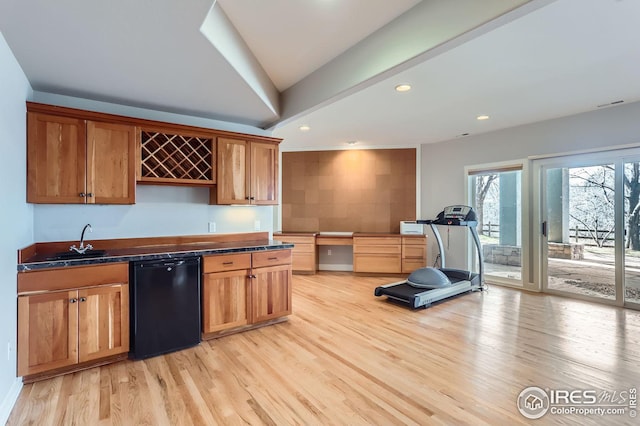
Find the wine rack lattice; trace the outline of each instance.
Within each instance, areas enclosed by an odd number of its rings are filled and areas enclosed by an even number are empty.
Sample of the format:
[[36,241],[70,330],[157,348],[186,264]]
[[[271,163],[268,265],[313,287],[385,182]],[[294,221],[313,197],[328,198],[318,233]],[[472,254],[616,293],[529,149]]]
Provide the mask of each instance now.
[[175,179],[197,181],[209,183],[213,180],[213,164],[214,158],[212,154],[213,138],[169,134],[160,132],[142,130],[141,135],[141,180],[167,179]]

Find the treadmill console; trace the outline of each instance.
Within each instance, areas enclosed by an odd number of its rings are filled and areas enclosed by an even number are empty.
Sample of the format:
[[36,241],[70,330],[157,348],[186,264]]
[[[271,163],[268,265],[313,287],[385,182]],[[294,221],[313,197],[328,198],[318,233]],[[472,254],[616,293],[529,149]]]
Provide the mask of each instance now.
[[472,207],[464,205],[453,205],[445,207],[443,211],[439,213],[435,220],[418,220],[417,223],[421,223],[441,225],[468,226],[477,226],[477,216]]

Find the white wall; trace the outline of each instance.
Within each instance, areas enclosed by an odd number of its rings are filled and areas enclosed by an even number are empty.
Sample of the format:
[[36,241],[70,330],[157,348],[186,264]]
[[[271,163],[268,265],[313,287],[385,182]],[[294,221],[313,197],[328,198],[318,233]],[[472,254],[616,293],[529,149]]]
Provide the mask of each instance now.
[[208,222],[216,222],[216,233],[253,232],[257,221],[261,222],[259,230],[273,232],[273,206],[214,206],[208,205],[209,190],[205,188],[137,185],[136,204],[132,205],[34,205],[34,237],[36,242],[78,240],[84,225],[88,223],[92,225],[93,232],[85,235],[85,240],[99,239],[208,234]]
[[[16,283],[16,269],[17,249],[33,242],[32,226],[33,222],[33,209],[26,202],[26,121],[25,101],[32,93],[30,85],[3,37],[0,32],[0,150],[2,154],[0,162],[0,179],[2,191],[0,205],[2,222],[0,234],[0,324],[0,402],[0,425],[5,423],[21,387],[20,381],[16,379],[16,340],[17,318]],[[10,345],[9,353],[6,345]]]
[[[423,218],[432,218],[445,206],[455,204],[466,204],[465,195],[466,177],[464,171],[464,166],[525,159],[531,156],[561,154],[596,149],[607,149],[612,147],[635,144],[640,145],[640,102],[583,113],[568,117],[530,124],[494,132],[433,144],[422,144],[421,165],[422,192],[421,208]],[[460,243],[461,239],[452,237],[451,250],[447,251],[447,267],[465,267],[464,243]],[[429,256],[435,256],[436,249],[430,244]]]

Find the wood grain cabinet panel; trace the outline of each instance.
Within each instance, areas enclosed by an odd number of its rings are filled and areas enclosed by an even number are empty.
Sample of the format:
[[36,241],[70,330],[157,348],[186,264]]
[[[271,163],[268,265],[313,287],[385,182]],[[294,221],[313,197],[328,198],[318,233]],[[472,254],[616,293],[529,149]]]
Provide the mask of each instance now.
[[274,238],[280,241],[294,244],[294,248],[292,250],[292,269],[294,273],[300,273],[315,274],[317,267],[317,256],[316,235],[310,235],[309,236],[299,235],[274,234]]
[[77,291],[63,291],[18,297],[18,362],[17,371],[19,376],[38,373],[75,364],[78,359],[78,326]]
[[254,269],[251,287],[251,321],[255,323],[270,320],[279,317],[291,314],[291,292],[292,276],[291,265],[279,265],[276,266]]
[[248,303],[247,281],[250,270],[241,270],[204,274],[202,294],[203,311],[203,333],[210,333],[236,327],[242,326],[248,324],[249,320],[247,307]]
[[135,204],[135,166],[136,162],[135,147],[135,127],[126,125],[87,121],[87,193],[94,195],[86,198],[86,203],[105,204]]
[[402,236],[402,273],[410,273],[420,268],[426,267],[427,257],[427,253],[426,236]]
[[[261,252],[205,256],[203,260],[204,268],[202,294],[202,326],[204,339],[239,331],[252,327],[257,324],[291,314],[291,285],[292,281],[291,260],[291,250],[273,250]],[[247,257],[251,259],[247,265]]]
[[278,175],[279,153],[278,144],[219,137],[217,141],[217,183],[216,188],[212,188],[210,200],[212,204],[228,205],[233,204],[278,205]]
[[129,351],[129,291],[128,284],[83,289],[78,291],[79,327],[79,362],[83,362],[127,352]]
[[374,236],[354,236],[353,241],[353,270],[357,273],[400,273],[402,269],[401,252],[402,252],[401,237],[399,236],[378,237]]
[[[91,361],[127,353],[129,349],[129,302],[128,267],[126,263],[117,264],[26,272],[18,274],[18,355],[17,370],[19,376],[33,376]],[[60,289],[66,276],[69,288]],[[87,287],[79,280],[85,275]]]
[[28,112],[27,117],[27,201],[31,203],[85,203],[85,197],[80,195],[86,193],[86,132],[84,120],[66,117],[60,117],[48,114]]
[[82,204],[133,204],[135,200],[135,126],[97,122],[43,113],[27,112],[27,201],[31,203]]

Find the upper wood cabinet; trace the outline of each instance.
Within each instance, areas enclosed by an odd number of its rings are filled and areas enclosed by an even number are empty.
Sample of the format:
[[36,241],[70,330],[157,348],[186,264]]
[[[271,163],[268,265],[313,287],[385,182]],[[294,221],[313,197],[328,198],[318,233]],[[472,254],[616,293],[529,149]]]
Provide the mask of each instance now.
[[27,102],[27,201],[33,203],[90,204],[135,204],[135,183],[210,187],[210,204],[239,204],[276,205],[278,201],[279,149],[281,139],[136,118],[56,106]]
[[216,139],[215,134],[204,132],[191,132],[187,130],[181,130],[153,127],[155,128],[142,128],[138,137],[140,160],[137,181],[141,183],[177,185],[212,185],[216,183]]
[[276,205],[278,201],[278,179],[279,151],[277,143],[245,140],[219,137],[217,151],[217,187],[211,189],[211,204],[237,204]]
[[135,198],[135,126],[90,121],[81,119],[37,112],[27,112],[27,201],[33,203],[120,204],[134,204]]

